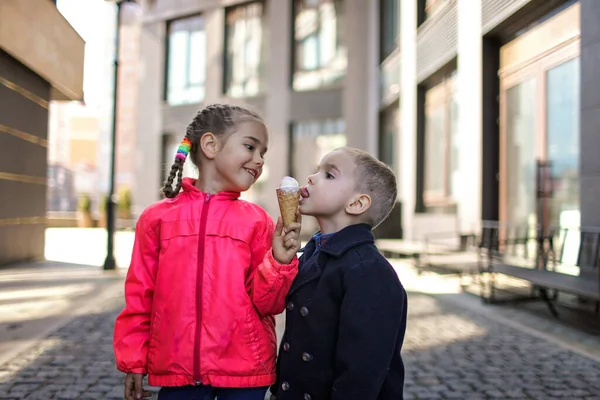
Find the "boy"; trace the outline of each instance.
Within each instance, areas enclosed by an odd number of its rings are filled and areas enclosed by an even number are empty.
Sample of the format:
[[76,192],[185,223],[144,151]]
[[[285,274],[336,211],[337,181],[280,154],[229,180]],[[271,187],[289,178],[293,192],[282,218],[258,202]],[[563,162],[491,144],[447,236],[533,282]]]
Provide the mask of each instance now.
[[272,399],[283,400],[398,400],[403,398],[404,368],[400,353],[405,334],[407,313],[407,295],[392,267],[376,248],[371,231],[389,215],[397,196],[396,179],[392,171],[384,164],[363,151],[351,148],[343,148],[332,151],[323,157],[317,173],[309,177],[307,186],[303,187],[299,210],[301,214],[315,216],[321,230],[308,243],[300,260],[299,272],[287,296],[286,325],[279,352],[277,381],[272,387]]

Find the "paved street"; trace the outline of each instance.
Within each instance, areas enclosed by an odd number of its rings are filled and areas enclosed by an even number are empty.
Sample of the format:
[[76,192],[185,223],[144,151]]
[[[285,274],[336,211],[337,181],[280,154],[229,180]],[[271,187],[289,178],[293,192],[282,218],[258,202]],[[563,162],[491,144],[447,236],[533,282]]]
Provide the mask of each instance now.
[[[409,267],[399,264],[398,270],[409,292],[409,319],[404,351],[407,373],[405,399],[498,399],[523,398],[544,400],[557,398],[570,399],[600,399],[600,338],[563,326],[551,319],[529,315],[513,308],[483,306],[474,296],[459,293],[454,281],[445,278],[425,276],[419,278]],[[114,318],[122,306],[121,290],[97,297],[83,314],[75,316],[66,324],[0,367],[0,399],[121,399],[123,376],[115,370],[112,352],[112,330]]]
[[454,305],[447,305],[434,298],[419,294],[411,294],[411,312],[404,353],[407,369],[405,392],[407,399],[507,399],[512,398],[545,399],[600,399],[600,363],[545,340],[491,320],[483,315],[458,308]]
[[[442,297],[411,292],[410,303],[410,317],[404,354],[407,366],[406,399],[413,399],[492,399],[522,398],[539,399],[599,399],[600,387],[600,363],[548,341],[501,324],[481,314],[441,301]],[[22,355],[0,367],[0,399],[14,399],[122,399],[122,377],[114,368],[111,343],[113,321],[121,305],[120,296],[115,296],[89,310],[87,315],[79,316]]]

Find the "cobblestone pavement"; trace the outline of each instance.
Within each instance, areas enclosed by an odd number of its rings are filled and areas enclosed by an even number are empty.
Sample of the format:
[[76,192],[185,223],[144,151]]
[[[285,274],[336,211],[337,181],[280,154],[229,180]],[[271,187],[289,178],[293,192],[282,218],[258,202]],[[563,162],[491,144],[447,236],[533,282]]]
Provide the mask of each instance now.
[[561,398],[566,399],[600,399],[600,363],[544,339],[496,322],[482,314],[473,312],[442,301],[438,298],[419,294],[411,294],[409,298],[409,318],[404,351],[406,371],[405,399],[536,399],[545,400]]
[[[410,293],[410,313],[404,355],[407,369],[405,399],[507,399],[511,398],[548,399],[600,399],[600,363],[594,361],[542,338],[502,324],[479,313],[449,302],[442,296],[432,296],[419,293]],[[123,376],[115,370],[112,352],[112,324],[122,305],[120,298],[112,298],[86,315],[78,317],[12,361],[0,366],[0,399],[122,399]]]

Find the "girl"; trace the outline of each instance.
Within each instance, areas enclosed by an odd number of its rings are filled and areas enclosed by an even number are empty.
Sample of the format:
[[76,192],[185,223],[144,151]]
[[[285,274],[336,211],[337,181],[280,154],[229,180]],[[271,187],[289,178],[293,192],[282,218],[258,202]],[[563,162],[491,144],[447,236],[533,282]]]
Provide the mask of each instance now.
[[[273,315],[283,312],[286,295],[297,272],[300,223],[292,224],[284,230],[280,217],[275,227],[269,215],[260,207],[238,199],[240,193],[249,189],[261,175],[269,137],[264,122],[257,114],[239,107],[227,105],[211,105],[200,111],[189,125],[163,189],[166,199],[147,208],[139,218],[132,258],[125,284],[125,307],[115,322],[114,347],[118,369],[126,374],[125,397],[130,400],[148,397],[151,393],[142,389],[142,377],[148,373],[150,386],[162,386],[158,396],[159,400],[184,399],[263,400],[268,386],[275,382],[276,339]],[[198,180],[182,178],[183,165],[188,155],[200,171]]]

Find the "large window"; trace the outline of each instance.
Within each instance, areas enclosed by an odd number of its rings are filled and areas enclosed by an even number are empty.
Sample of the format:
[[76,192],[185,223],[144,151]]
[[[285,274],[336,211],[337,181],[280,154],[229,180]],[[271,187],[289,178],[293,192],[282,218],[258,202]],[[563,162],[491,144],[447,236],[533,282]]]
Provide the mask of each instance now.
[[427,206],[444,205],[452,202],[452,197],[456,192],[456,188],[458,184],[458,168],[459,148],[457,132],[458,112],[458,105],[456,97],[454,74],[442,82],[428,90],[425,97],[425,156],[424,199]]
[[344,0],[294,0],[294,11],[295,23],[294,27],[295,49],[295,61],[293,79],[293,89],[299,91],[316,89],[330,85],[344,77],[347,66],[347,53],[344,41]]
[[168,51],[166,97],[167,102],[171,105],[178,105],[194,103],[198,103],[204,100],[205,96],[206,70],[206,42],[205,21],[203,16],[198,15],[168,22]]
[[380,62],[382,62],[399,47],[398,41],[400,16],[399,12],[400,6],[400,0],[380,0]]
[[254,2],[226,9],[226,29],[224,89],[225,93],[232,97],[248,97],[257,95],[261,89],[261,69],[263,57],[264,40],[263,27],[263,15],[264,7],[263,2]]
[[510,224],[548,227],[552,225],[575,226],[580,224],[579,172],[580,154],[579,132],[580,128],[580,79],[579,4],[575,3],[549,18],[545,18],[533,28],[522,33],[519,37],[503,46],[500,51],[500,155],[500,218]]

